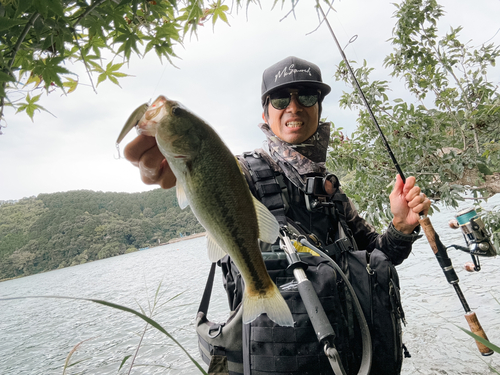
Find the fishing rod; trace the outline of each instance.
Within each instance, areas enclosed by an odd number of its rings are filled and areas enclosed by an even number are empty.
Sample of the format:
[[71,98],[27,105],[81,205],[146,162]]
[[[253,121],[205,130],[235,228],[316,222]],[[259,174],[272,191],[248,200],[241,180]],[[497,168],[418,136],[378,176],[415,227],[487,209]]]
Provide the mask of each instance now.
[[[472,312],[462,292],[458,283],[459,279],[452,265],[451,259],[448,256],[447,249],[443,244],[436,233],[428,216],[420,212],[420,217],[419,222],[438,261],[449,283],[453,286],[458,297],[465,311],[465,317],[472,332],[488,341],[488,339],[474,312]],[[370,115],[370,116],[378,131],[381,139],[395,167],[403,182],[406,182],[406,178],[389,145],[375,116],[353,71],[343,50],[340,45],[332,28],[321,6],[318,3],[318,7],[329,30],[335,42],[344,62],[349,70],[352,80],[355,85],[362,100]],[[493,351],[482,343],[476,340],[477,347],[483,356],[492,355]]]

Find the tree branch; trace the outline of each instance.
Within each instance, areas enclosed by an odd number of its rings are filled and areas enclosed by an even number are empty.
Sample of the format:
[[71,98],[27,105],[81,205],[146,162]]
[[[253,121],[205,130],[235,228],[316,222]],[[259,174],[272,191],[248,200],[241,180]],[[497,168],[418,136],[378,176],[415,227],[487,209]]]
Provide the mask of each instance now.
[[[6,73],[12,75],[11,70],[16,56],[25,38],[29,31],[36,21],[40,15],[40,13],[34,13],[29,20],[18,39],[12,51],[12,56],[8,64]],[[98,6],[108,0],[98,0],[88,7],[83,14],[78,17],[73,25],[73,27],[77,25],[82,19]],[[0,121],[3,117],[4,108],[5,104],[5,98],[3,95],[0,99]],[[8,82],[4,82],[2,86],[4,91],[5,91]],[[0,130],[2,126],[0,122],[0,124]]]
[[12,51],[13,53],[12,57],[9,63],[8,69],[10,70],[13,64],[16,55],[24,39],[29,31],[29,30],[34,24],[40,15],[40,13],[34,13],[26,25],[18,39]]
[[79,24],[80,21],[85,17],[98,6],[108,0],[99,0],[95,2],[86,9],[84,13],[83,13],[79,16],[78,17],[73,25],[73,27],[74,27]]
[[[11,70],[13,64],[18,51],[19,50],[24,39],[33,25],[40,15],[40,13],[34,13],[29,20],[18,39],[12,51],[12,56],[8,64],[7,71],[6,73],[12,75]],[[3,114],[5,99],[6,98],[2,96],[0,100],[0,121],[3,117]],[[4,93],[6,88],[7,82],[3,82],[3,87]],[[2,127],[0,122],[0,128]]]
[[95,87],[93,83],[92,77],[88,63],[86,60],[83,52],[78,41],[78,36],[76,32],[77,31],[73,31],[75,42],[76,43],[78,48],[87,73],[92,87],[95,93],[97,94],[97,92]]
[[[438,61],[442,64],[446,71],[448,71],[452,76],[463,95],[464,100],[469,111],[471,114],[473,111],[472,104],[470,102],[460,81],[454,72],[453,67],[444,61],[439,50],[435,46],[431,46],[434,50],[438,58]],[[477,153],[480,154],[480,152],[478,140],[478,136],[476,128],[473,125],[472,129]],[[467,77],[465,68],[464,73]]]

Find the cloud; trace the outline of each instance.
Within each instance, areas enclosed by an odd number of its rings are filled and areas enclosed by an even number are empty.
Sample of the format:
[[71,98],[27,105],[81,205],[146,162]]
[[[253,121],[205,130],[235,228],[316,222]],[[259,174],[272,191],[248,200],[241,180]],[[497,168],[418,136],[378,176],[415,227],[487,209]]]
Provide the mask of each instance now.
[[[355,127],[356,114],[338,108],[338,98],[346,88],[343,83],[335,82],[333,75],[341,58],[326,27],[322,25],[316,32],[319,20],[311,2],[302,1],[297,7],[295,14],[284,18],[290,7],[286,1],[283,9],[270,10],[270,5],[250,6],[247,13],[243,10],[229,18],[230,27],[219,21],[213,32],[210,24],[201,29],[199,34],[176,50],[181,59],[173,60],[178,69],[164,61],[163,66],[154,54],[143,59],[133,58],[125,72],[133,76],[120,80],[121,88],[109,82],[100,83],[96,95],[90,86],[82,86],[66,97],[53,94],[42,98],[42,105],[58,117],[45,113],[37,113],[33,124],[25,114],[15,114],[11,109],[6,111],[8,126],[0,137],[0,200],[16,199],[50,192],[83,189],[106,191],[142,191],[153,188],[141,182],[137,169],[124,160],[116,160],[115,140],[126,119],[135,108],[161,94],[178,100],[213,126],[235,154],[260,147],[264,137],[257,126],[261,119],[260,88],[262,71],[285,56],[294,55],[314,62],[321,67],[324,81],[333,87],[324,104],[323,114],[350,133]],[[375,66],[374,78],[389,80],[389,73],[382,68],[383,59],[392,49],[388,41],[395,21],[391,17],[396,8],[388,1],[372,1],[350,0],[333,4],[337,12],[330,12],[329,18],[343,47],[356,34],[359,38],[345,49],[349,59],[362,62],[365,58],[370,66]],[[473,4],[465,0],[441,1],[448,13],[439,28],[447,32],[450,26],[463,25],[465,40],[473,38],[475,46],[493,37],[499,26],[496,19],[500,6],[499,2],[478,0]],[[90,84],[82,65],[76,67],[82,83]],[[135,136],[132,132],[123,142],[122,147]],[[498,34],[493,41],[499,42]]]

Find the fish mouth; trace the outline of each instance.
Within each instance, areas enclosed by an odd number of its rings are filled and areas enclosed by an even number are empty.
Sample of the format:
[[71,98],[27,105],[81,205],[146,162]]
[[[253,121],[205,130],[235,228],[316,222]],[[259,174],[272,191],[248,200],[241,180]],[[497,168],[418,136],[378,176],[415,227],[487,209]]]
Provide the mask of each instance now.
[[302,127],[304,123],[301,121],[289,121],[284,125],[289,128],[298,128]]
[[155,136],[157,130],[157,126],[159,123],[168,113],[166,106],[168,100],[165,96],[160,95],[151,105],[146,111],[143,116],[140,120],[137,125],[137,130],[139,134],[151,136]]

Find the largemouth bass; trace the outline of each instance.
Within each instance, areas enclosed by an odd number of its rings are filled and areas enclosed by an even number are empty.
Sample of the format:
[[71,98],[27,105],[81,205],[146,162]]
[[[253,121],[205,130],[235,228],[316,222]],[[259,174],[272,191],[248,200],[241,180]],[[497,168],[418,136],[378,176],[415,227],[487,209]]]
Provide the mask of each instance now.
[[[177,179],[176,188],[179,207],[184,208],[189,205],[199,221],[207,231],[208,258],[214,263],[228,253],[240,271],[245,283],[245,289],[243,297],[243,323],[249,323],[263,313],[280,326],[293,326],[293,317],[286,303],[267,272],[258,243],[258,239],[273,244],[278,236],[279,225],[274,217],[265,206],[252,196],[236,159],[214,130],[205,122],[177,102],[160,96],[146,111],[142,105],[134,113],[132,121],[137,122],[138,113],[145,112],[137,124],[139,133],[156,137],[157,144]],[[124,128],[132,128],[128,122]]]

